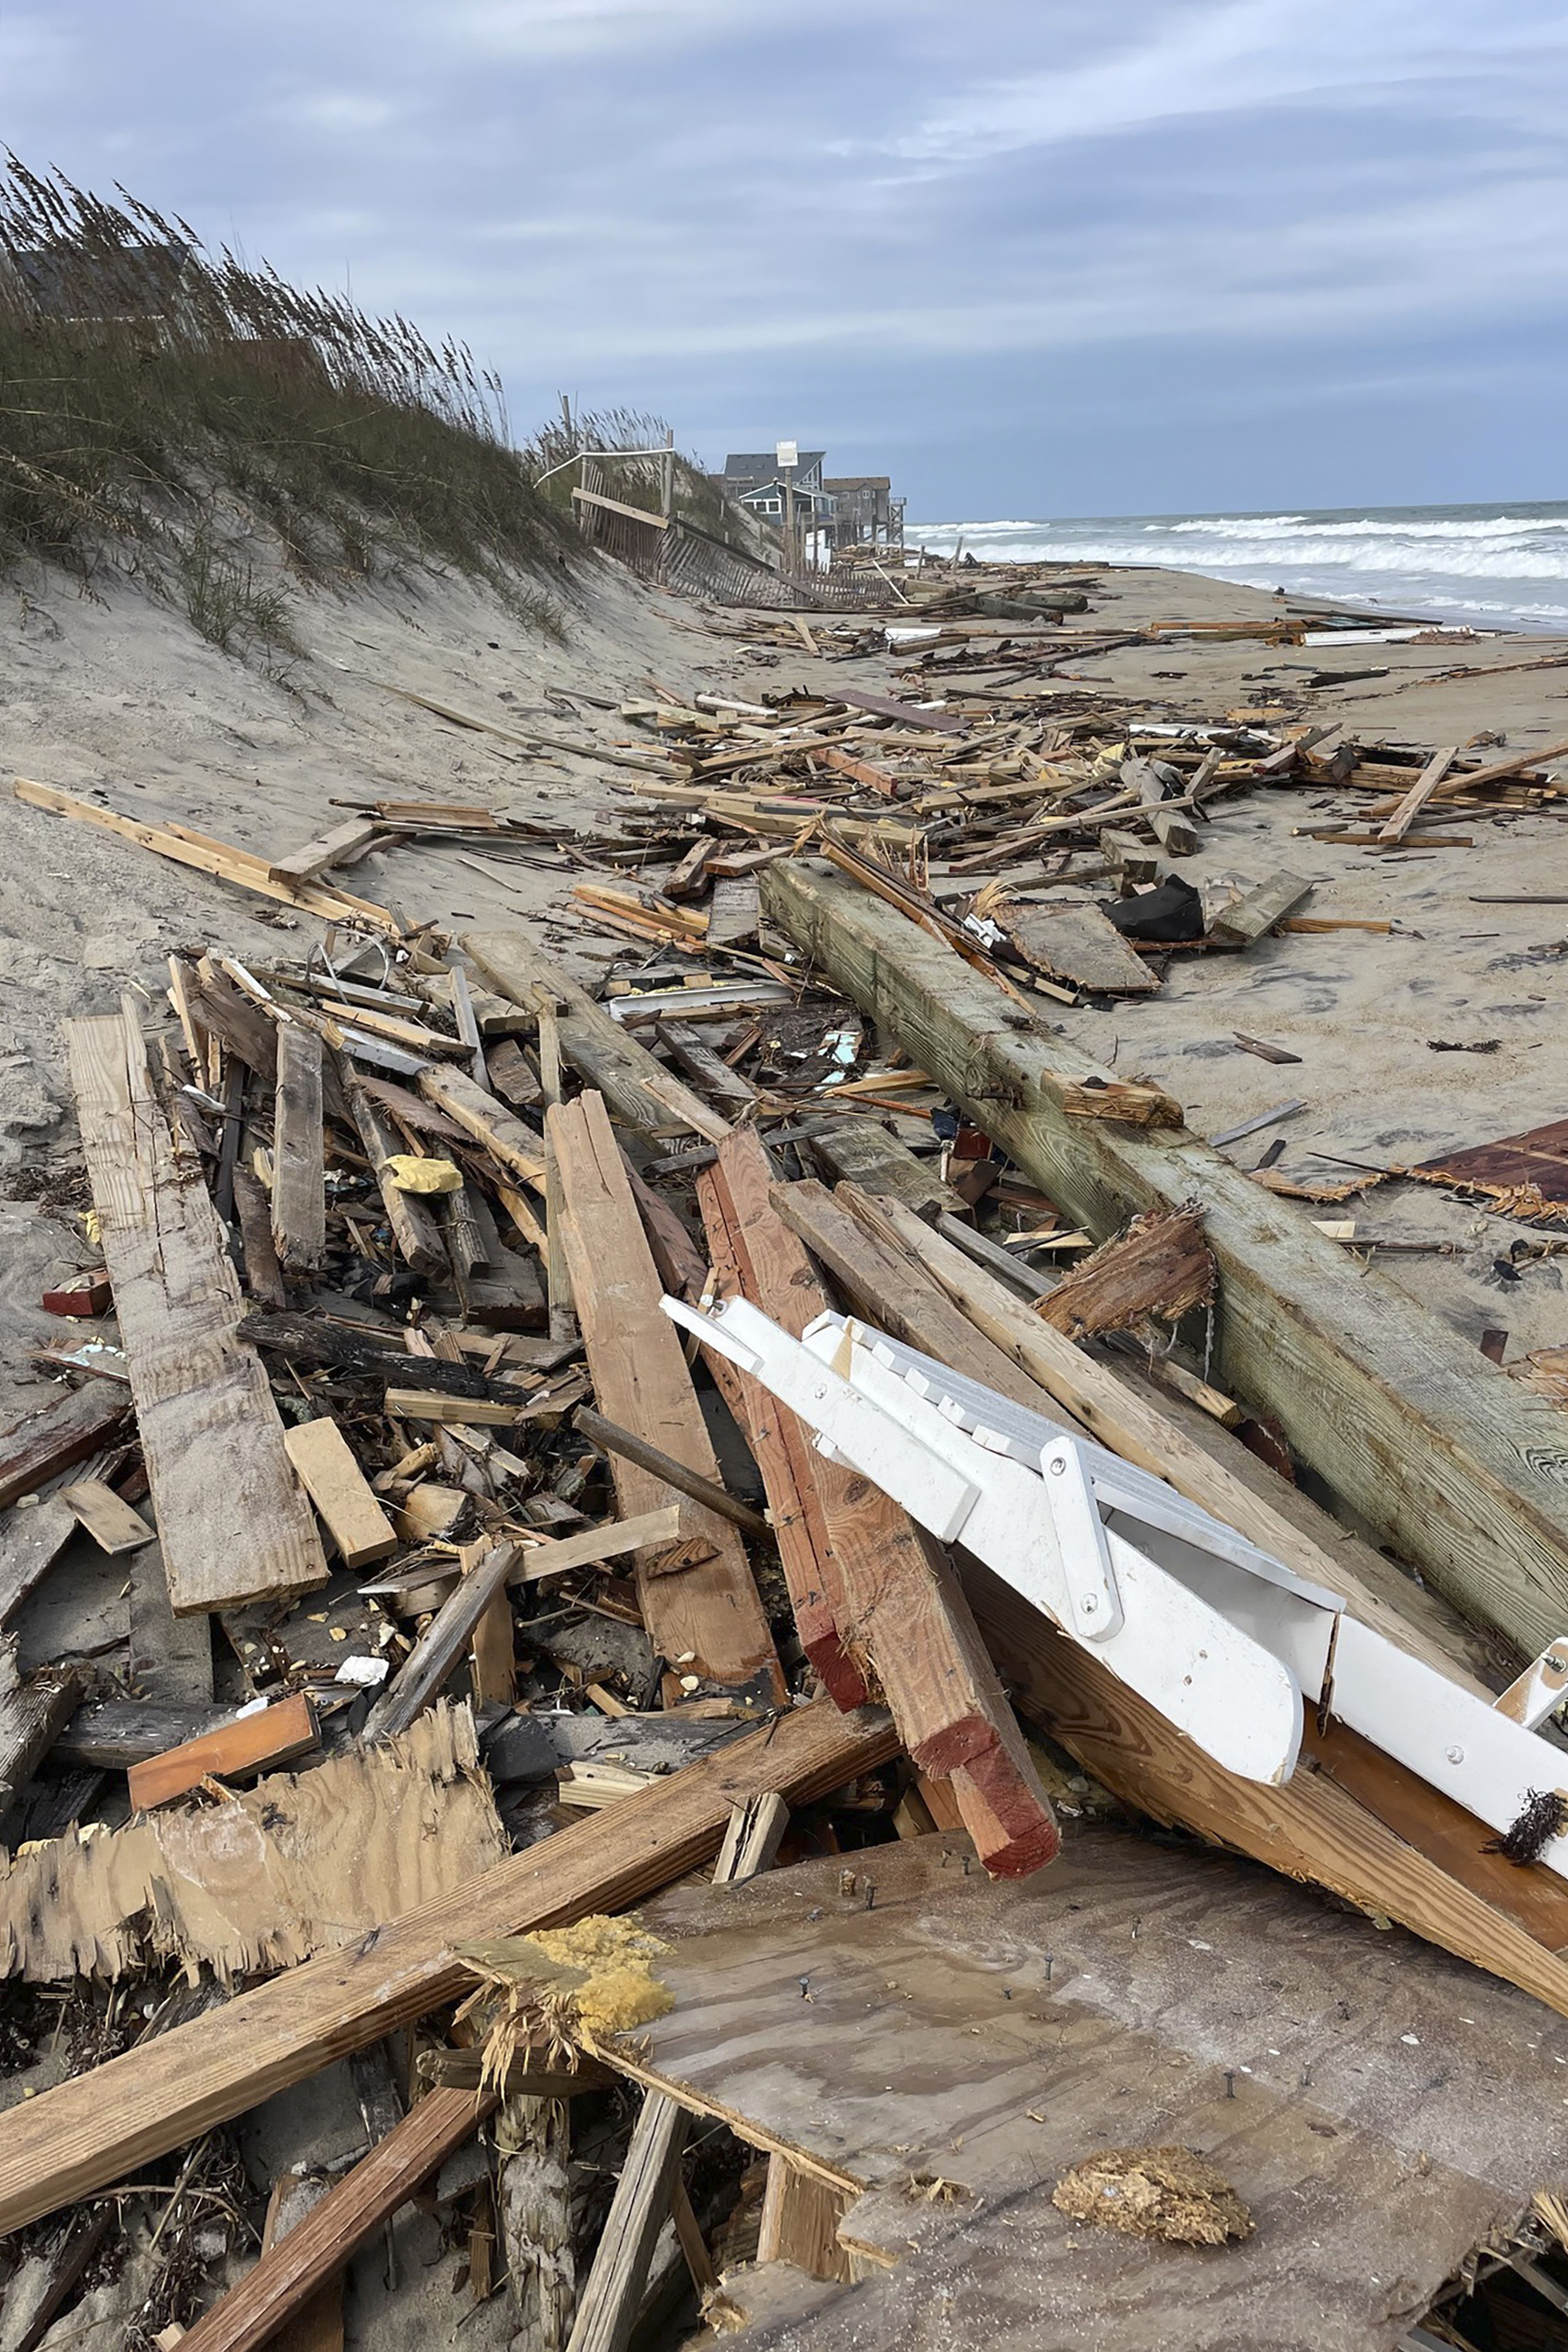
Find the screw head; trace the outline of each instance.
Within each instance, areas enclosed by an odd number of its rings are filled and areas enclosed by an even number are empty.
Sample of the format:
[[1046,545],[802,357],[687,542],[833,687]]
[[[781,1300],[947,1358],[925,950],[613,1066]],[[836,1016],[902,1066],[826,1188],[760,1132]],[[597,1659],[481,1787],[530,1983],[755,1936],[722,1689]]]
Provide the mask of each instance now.
[[1060,1476],[1065,1473],[1065,1462],[1059,1457],[1051,1460],[1049,1467],[1052,1475]]
[[1082,1615],[1089,1616],[1097,1612],[1098,1602],[1096,1596],[1090,1595],[1082,1598],[1080,1604]]
[[1465,1751],[1463,1747],[1458,1746],[1452,1746],[1445,1750],[1447,1761],[1456,1766],[1462,1764],[1465,1759]]

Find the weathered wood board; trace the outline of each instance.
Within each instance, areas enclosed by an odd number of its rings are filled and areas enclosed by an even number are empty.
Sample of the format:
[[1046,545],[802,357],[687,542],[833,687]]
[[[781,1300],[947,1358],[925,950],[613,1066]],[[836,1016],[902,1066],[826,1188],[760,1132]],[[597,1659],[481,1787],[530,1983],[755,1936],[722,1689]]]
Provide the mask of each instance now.
[[1064,901],[1042,903],[1002,902],[993,914],[1020,958],[1048,976],[1090,993],[1132,995],[1156,993],[1160,985],[1158,974],[1135,952],[1099,907]]
[[[718,1479],[714,1454],[675,1327],[660,1310],[661,1288],[602,1096],[589,1092],[570,1105],[551,1108],[547,1131],[561,1170],[562,1222],[572,1292],[600,1407],[605,1416],[711,1482]],[[782,1672],[740,1535],[732,1525],[699,1504],[681,1514],[689,1563],[671,1572],[667,1555],[654,1552],[638,1556],[638,1594],[649,1637],[676,1672],[778,1700],[784,1694]],[[621,1513],[629,1518],[672,1501],[672,1491],[658,1476],[617,1455],[611,1467]]]
[[139,1023],[132,1008],[123,1019],[75,1020],[66,1024],[71,1075],[137,1419],[173,1609],[178,1613],[233,1607],[254,1599],[299,1594],[326,1581],[327,1566],[313,1519],[286,1460],[278,1413],[256,1350],[237,1336],[243,1302],[201,1171],[177,1168],[167,1127],[150,1088]]
[[472,933],[464,936],[462,945],[489,983],[505,998],[531,1009],[541,989],[559,1006],[559,1047],[564,1057],[607,1097],[620,1118],[653,1135],[687,1128],[715,1144],[728,1129],[728,1122],[665,1068],[600,1006],[538,950],[528,934],[514,930]]

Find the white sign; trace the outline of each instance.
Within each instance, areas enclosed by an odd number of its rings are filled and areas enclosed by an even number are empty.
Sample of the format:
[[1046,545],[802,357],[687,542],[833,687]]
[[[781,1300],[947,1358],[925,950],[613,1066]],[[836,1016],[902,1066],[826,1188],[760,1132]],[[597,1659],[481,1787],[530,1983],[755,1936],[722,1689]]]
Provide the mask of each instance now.
[[798,445],[796,441],[779,441],[776,446],[776,462],[781,469],[794,469],[798,463]]

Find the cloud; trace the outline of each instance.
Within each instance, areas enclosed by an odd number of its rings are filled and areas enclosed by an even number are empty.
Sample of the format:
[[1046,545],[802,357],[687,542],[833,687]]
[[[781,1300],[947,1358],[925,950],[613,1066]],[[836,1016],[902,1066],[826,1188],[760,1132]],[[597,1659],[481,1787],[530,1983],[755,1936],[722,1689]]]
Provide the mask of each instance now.
[[[1541,0],[13,0],[0,19],[0,75],[18,148],[88,184],[115,179],[307,281],[352,282],[356,299],[466,340],[504,376],[522,428],[559,390],[669,412],[682,437],[760,445],[797,428],[850,468],[903,450],[920,506],[1028,508],[1023,484],[1072,479],[1052,494],[1086,511],[1080,477],[1125,477],[1171,508],[1231,468],[1251,499],[1302,501],[1286,475],[1309,466],[1317,483],[1403,446],[1399,418],[1432,414],[1431,467],[1460,496],[1494,460],[1557,486],[1557,438],[1545,391],[1560,359],[1568,259],[1568,167],[1558,132],[1568,94],[1568,17]],[[1464,373],[1483,347],[1496,383],[1485,391]]]
[[888,144],[892,153],[919,160],[966,163],[1025,148],[1122,134],[1180,118],[1210,119],[1308,98],[1319,104],[1446,84],[1462,105],[1477,72],[1505,61],[1510,52],[1568,50],[1568,21],[1520,11],[1534,21],[1510,26],[1509,11],[1480,13],[1467,0],[1322,0],[1307,11],[1292,0],[1174,0],[1137,33],[1107,41],[1103,54],[1078,64],[978,82]]

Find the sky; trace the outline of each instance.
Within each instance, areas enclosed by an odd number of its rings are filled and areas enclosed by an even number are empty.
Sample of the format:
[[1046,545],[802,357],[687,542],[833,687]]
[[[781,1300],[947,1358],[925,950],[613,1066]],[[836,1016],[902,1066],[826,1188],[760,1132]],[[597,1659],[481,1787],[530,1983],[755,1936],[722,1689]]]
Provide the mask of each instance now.
[[247,255],[464,341],[502,377],[520,437],[560,401],[656,412],[706,463],[786,437],[828,450],[828,472],[887,471],[927,521],[1548,498],[1568,496],[1562,392],[1568,345],[1568,11],[1552,0],[0,0],[0,145],[94,189],[117,183]]

